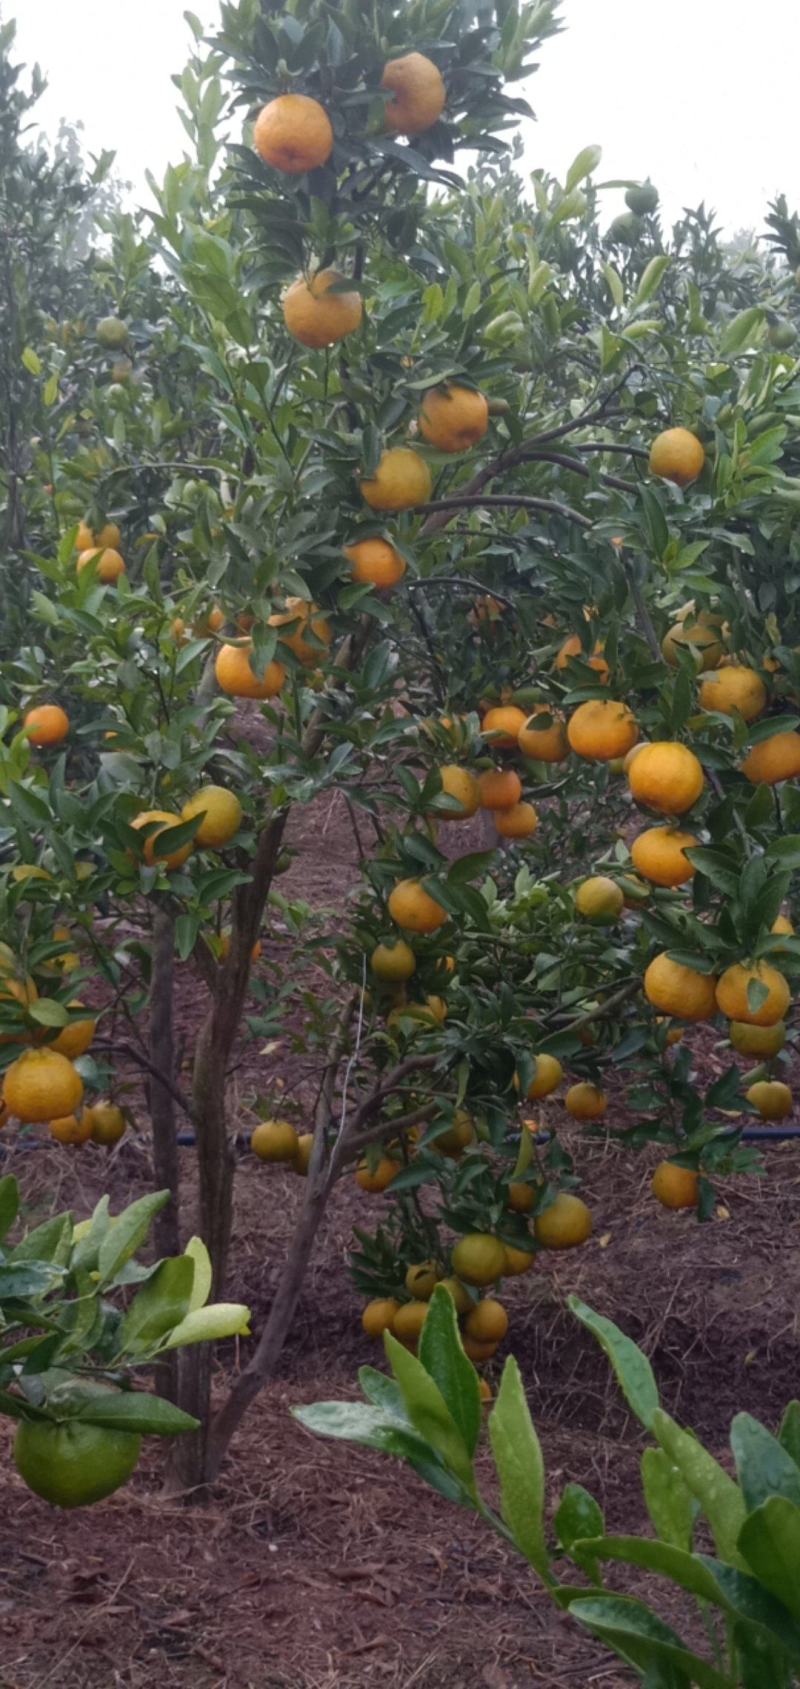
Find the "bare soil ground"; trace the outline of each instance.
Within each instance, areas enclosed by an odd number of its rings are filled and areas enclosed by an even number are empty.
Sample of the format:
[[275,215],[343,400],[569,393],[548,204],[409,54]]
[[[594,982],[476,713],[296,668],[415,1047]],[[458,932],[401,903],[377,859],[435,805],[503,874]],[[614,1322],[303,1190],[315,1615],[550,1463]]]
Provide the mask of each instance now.
[[[159,1496],[159,1450],[153,1442],[131,1486],[94,1509],[62,1516],[30,1494],[16,1477],[4,1447],[0,1470],[0,1689],[346,1689],[382,1684],[392,1689],[520,1689],[527,1687],[623,1689],[634,1678],[552,1609],[525,1568],[475,1520],[444,1503],[394,1461],[311,1438],[290,1417],[299,1402],[354,1395],[357,1365],[377,1357],[360,1328],[360,1303],[345,1268],[348,1243],[365,1201],[349,1184],[340,1187],[331,1207],[279,1378],[255,1403],[208,1508],[192,1508]],[[583,1483],[603,1502],[611,1529],[644,1528],[638,1477],[642,1437],[622,1405],[602,1357],[565,1309],[572,1290],[623,1326],[651,1354],[666,1405],[721,1452],[732,1413],[746,1408],[773,1425],[798,1386],[800,1145],[767,1147],[768,1179],[747,1177],[720,1188],[718,1215],[707,1225],[656,1208],[647,1190],[653,1160],[594,1136],[580,1144],[580,1167],[595,1216],[595,1237],[580,1252],[544,1259],[535,1272],[506,1286],[511,1348],[520,1362],[545,1451],[552,1499],[569,1479]],[[6,1144],[3,1168],[21,1177],[31,1217],[68,1205],[85,1214],[102,1188],[110,1188],[114,1210],[149,1185],[151,1171],[147,1133],[126,1139],[110,1156],[92,1146],[78,1154],[20,1140]],[[252,1304],[256,1327],[268,1306],[300,1195],[299,1180],[247,1160],[239,1162],[232,1295]],[[300,855],[282,886],[313,902],[334,903],[357,876],[357,853],[347,817],[327,812],[295,839]],[[255,1048],[237,1078],[241,1092],[281,1079],[297,1095],[310,1080],[303,1065],[280,1049],[263,1058]],[[181,1016],[188,1032],[197,1008],[189,975]],[[182,1151],[191,1210],[192,1151]],[[660,1591],[652,1591],[663,1617],[671,1616]]]

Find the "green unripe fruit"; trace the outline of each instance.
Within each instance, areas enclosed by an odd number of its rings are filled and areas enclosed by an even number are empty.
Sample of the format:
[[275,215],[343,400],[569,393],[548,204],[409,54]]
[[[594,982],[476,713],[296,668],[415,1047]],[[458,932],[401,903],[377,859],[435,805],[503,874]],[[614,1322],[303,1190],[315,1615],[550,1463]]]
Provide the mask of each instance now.
[[96,339],[101,346],[107,349],[120,349],[128,343],[128,329],[126,324],[117,317],[110,316],[102,319],[97,323],[96,332]]
[[625,195],[625,201],[631,212],[640,217],[654,213],[659,203],[659,194],[657,188],[648,180],[643,183],[638,184],[628,189]]

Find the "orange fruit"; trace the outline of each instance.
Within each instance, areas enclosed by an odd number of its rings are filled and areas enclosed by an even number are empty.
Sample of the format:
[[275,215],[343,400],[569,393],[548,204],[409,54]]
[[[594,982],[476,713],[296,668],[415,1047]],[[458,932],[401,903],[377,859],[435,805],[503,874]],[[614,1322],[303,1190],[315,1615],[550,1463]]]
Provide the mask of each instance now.
[[188,643],[189,635],[184,619],[176,616],[171,623],[170,628],[170,636],[176,645],[180,646]]
[[579,1198],[568,1192],[559,1192],[552,1203],[535,1217],[534,1230],[537,1241],[546,1249],[563,1250],[581,1245],[591,1236],[593,1228],[592,1214],[586,1204]]
[[424,1301],[411,1301],[400,1306],[395,1315],[391,1327],[393,1335],[400,1341],[408,1345],[415,1344],[420,1335],[427,1317],[429,1305]]
[[48,1048],[27,1050],[9,1066],[5,1073],[3,1083],[3,1100],[12,1115],[24,1123],[44,1122],[73,1114],[81,1103],[83,1095],[83,1082],[73,1064],[63,1055]]
[[416,51],[386,62],[380,87],[392,95],[385,105],[384,120],[386,131],[405,136],[413,136],[424,132],[438,120],[446,103],[445,85],[437,66],[428,58]]
[[381,1193],[387,1189],[400,1170],[400,1163],[384,1156],[379,1160],[374,1169],[370,1169],[369,1164],[366,1160],[359,1163],[355,1177],[359,1188],[371,1194]]
[[475,1364],[482,1364],[488,1362],[494,1355],[498,1347],[497,1342],[480,1342],[466,1335],[462,1340],[462,1347],[467,1358]]
[[90,1139],[92,1135],[91,1117],[89,1110],[84,1110],[81,1115],[72,1114],[51,1120],[49,1124],[49,1134],[55,1141],[67,1145],[81,1145]]
[[741,771],[752,784],[775,784],[800,775],[800,733],[792,730],[778,733],[752,746],[741,766]]
[[405,1275],[405,1286],[411,1296],[417,1301],[429,1301],[439,1280],[440,1270],[436,1262],[431,1260],[420,1263],[409,1265]]
[[492,1283],[502,1276],[505,1263],[505,1249],[499,1239],[487,1233],[473,1233],[462,1237],[452,1250],[451,1259],[453,1270],[457,1277],[470,1284],[482,1286]]
[[486,434],[489,423],[488,402],[482,393],[457,385],[440,385],[429,390],[422,401],[419,423],[421,433],[426,442],[441,451],[452,454],[467,450],[478,443]]
[[[96,1022],[94,1018],[87,1017],[70,1023],[64,1027],[49,1047],[73,1061],[86,1053],[92,1043],[96,1030]],[[69,1009],[78,1009],[84,1005],[72,1000],[69,1005]]]
[[353,580],[363,584],[370,584],[381,590],[387,590],[395,586],[403,577],[406,571],[406,562],[393,545],[381,538],[362,540],[344,548],[344,554],[351,563]]
[[454,1115],[453,1123],[446,1131],[440,1132],[430,1145],[433,1150],[457,1158],[475,1139],[474,1122],[466,1109],[457,1109]]
[[270,1162],[290,1162],[296,1157],[298,1150],[298,1133],[292,1124],[284,1120],[270,1119],[259,1124],[251,1134],[250,1147],[259,1160]]
[[662,642],[661,649],[667,663],[672,667],[677,667],[681,650],[687,650],[692,654],[696,671],[708,671],[716,668],[724,653],[724,647],[720,634],[721,620],[717,618],[705,619],[702,611],[699,616],[690,615],[669,629]]
[[[790,989],[785,976],[767,962],[758,962],[752,968],[740,963],[728,967],[719,978],[716,989],[716,999],[719,1010],[729,1019],[757,1026],[768,1027],[783,1020],[790,1003]],[[751,982],[757,982],[766,988],[767,995],[757,1008],[751,1009],[748,998],[748,988]]]
[[524,839],[532,835],[538,827],[538,815],[532,803],[523,801],[494,813],[494,821],[497,832],[503,837],[514,840]]
[[740,1054],[757,1055],[763,1058],[770,1058],[778,1054],[785,1044],[787,1031],[785,1022],[780,1020],[767,1027],[755,1026],[745,1022],[734,1020],[729,1023],[728,1033],[732,1045]]
[[673,1210],[696,1207],[699,1189],[699,1175],[697,1171],[664,1160],[656,1168],[651,1181],[651,1189],[653,1194],[662,1205]]
[[761,678],[755,670],[746,666],[732,665],[715,670],[702,681],[699,692],[699,703],[704,710],[720,712],[729,715],[738,712],[746,722],[752,721],[764,711],[767,701],[767,691]]
[[371,970],[380,981],[391,983],[403,982],[411,978],[416,969],[416,958],[413,951],[406,941],[400,939],[390,940],[380,942],[373,951],[370,960]]
[[360,484],[362,496],[372,509],[384,511],[399,511],[428,503],[432,489],[431,472],[426,461],[413,448],[395,447],[383,452],[373,476],[363,479]]
[[253,648],[252,640],[240,645],[225,644],[220,647],[215,662],[215,674],[220,689],[229,696],[256,699],[269,699],[280,692],[286,679],[286,670],[280,662],[273,660],[266,664],[260,679],[252,672],[250,661]]
[[537,707],[525,723],[518,736],[518,746],[524,756],[548,763],[556,763],[565,760],[569,753],[569,746],[565,724],[562,718],[543,705]]
[[567,727],[567,736],[572,750],[587,760],[606,761],[625,756],[637,739],[639,731],[635,718],[626,704],[615,700],[589,700],[579,705],[570,718]]
[[480,1343],[500,1343],[507,1334],[509,1321],[506,1311],[502,1304],[495,1298],[484,1298],[473,1306],[465,1319],[464,1330],[471,1339]]
[[608,1107],[607,1097],[599,1087],[590,1082],[584,1081],[573,1084],[568,1090],[564,1100],[566,1109],[576,1120],[593,1120],[602,1118]]
[[769,1120],[782,1120],[791,1114],[793,1106],[792,1092],[784,1082],[774,1081],[759,1081],[750,1086],[746,1092],[747,1100],[755,1107],[762,1118]]
[[692,969],[675,962],[664,952],[656,956],[647,967],[644,977],[644,991],[649,1002],[663,1014],[687,1021],[701,1021],[713,1018],[716,1011],[716,979],[711,975],[703,975]]
[[326,163],[333,149],[334,135],[328,114],[319,102],[303,94],[282,94],[262,108],[255,123],[253,139],[256,151],[265,162],[288,175],[301,175]]
[[603,655],[604,646],[600,641],[596,642],[593,655],[589,656],[585,651],[579,635],[574,634],[565,639],[556,656],[555,666],[558,671],[564,671],[572,658],[580,658],[599,674],[603,683],[607,683],[610,673],[610,668]]
[[180,867],[192,853],[193,845],[192,841],[166,854],[156,855],[155,844],[163,832],[181,824],[182,817],[159,810],[141,812],[131,823],[132,828],[137,831],[146,826],[159,822],[162,826],[157,827],[145,841],[143,855],[145,863],[149,866],[159,866],[171,871]]
[[563,1078],[563,1069],[560,1061],[549,1053],[543,1053],[535,1056],[535,1070],[533,1078],[526,1094],[528,1100],[534,1100],[548,1095],[557,1088]]
[[[224,929],[219,935],[216,946],[216,953],[220,961],[226,960],[231,948],[231,929]],[[253,945],[251,951],[251,962],[255,963],[260,957],[262,953],[262,947],[261,942],[257,940]]]
[[458,1314],[462,1315],[470,1310],[474,1304],[472,1298],[463,1283],[452,1275],[439,1281],[442,1288],[447,1291],[454,1303]]
[[405,879],[395,886],[388,898],[388,912],[397,925],[411,931],[423,933],[433,932],[448,920],[447,913],[424,888],[418,879]]
[[300,1176],[306,1176],[308,1172],[314,1143],[314,1132],[298,1134],[297,1149],[291,1163],[292,1170]]
[[394,1298],[377,1298],[370,1301],[363,1310],[362,1317],[362,1327],[367,1336],[374,1339],[380,1338],[386,1330],[391,1330],[400,1306],[399,1302]]
[[126,1129],[126,1120],[121,1108],[115,1104],[101,1102],[93,1105],[90,1109],[85,1111],[90,1116],[91,1134],[93,1142],[106,1146],[112,1146],[124,1136]]
[[240,829],[242,818],[242,807],[235,794],[218,785],[209,785],[202,788],[182,806],[181,819],[186,822],[202,814],[201,824],[194,837],[193,844],[205,847],[220,848],[231,842]]
[[67,736],[70,726],[69,717],[62,707],[53,704],[38,706],[28,711],[24,717],[23,726],[30,743],[39,746],[50,746],[60,744]]
[[[279,632],[279,641],[289,649],[304,667],[316,667],[324,660],[326,652],[332,641],[333,633],[328,621],[319,611],[319,607],[297,597],[291,597],[286,600],[286,610],[269,616],[269,626],[287,630]],[[310,641],[306,636],[309,628],[313,636]]]
[[519,802],[522,792],[522,783],[515,770],[493,769],[482,772],[478,777],[478,786],[480,807],[493,811],[511,809]]
[[686,856],[685,850],[698,847],[699,841],[694,834],[665,826],[659,826],[646,829],[636,837],[631,846],[631,860],[638,873],[647,880],[662,887],[676,887],[691,880],[695,872],[694,866]]
[[624,894],[622,889],[610,876],[596,875],[588,878],[578,886],[575,896],[576,910],[581,916],[597,925],[612,925],[617,921],[624,907]]
[[203,638],[219,631],[225,624],[226,618],[225,613],[219,605],[214,605],[208,612],[198,617],[192,624],[192,631],[196,637]]
[[504,1260],[503,1276],[521,1276],[531,1269],[535,1260],[535,1253],[509,1245],[504,1245]]
[[116,523],[107,523],[98,531],[94,532],[86,521],[82,520],[78,526],[74,544],[77,551],[81,552],[95,548],[118,548],[121,541],[121,532]]
[[649,457],[649,466],[652,474],[671,480],[682,487],[694,481],[701,473],[705,463],[705,450],[698,437],[683,427],[675,427],[661,432],[652,442]]
[[491,1387],[487,1379],[483,1378],[479,1378],[478,1383],[479,1393],[479,1397],[482,1404],[488,1404],[493,1400],[493,1395]]
[[475,815],[480,804],[480,796],[479,783],[470,771],[454,764],[441,766],[439,772],[443,794],[457,801],[461,806],[460,811],[446,812],[435,812],[435,818],[442,822],[458,822],[469,819]]
[[483,717],[481,728],[482,736],[491,738],[492,745],[497,748],[517,748],[519,731],[525,726],[527,719],[523,710],[513,705],[502,705],[490,708]]
[[337,343],[359,328],[363,315],[363,305],[360,291],[344,288],[346,278],[334,268],[324,268],[307,278],[300,274],[283,295],[282,307],[285,324],[292,337],[307,348],[318,349]]
[[684,813],[696,803],[704,788],[704,776],[702,766],[694,753],[681,743],[674,741],[657,741],[644,746],[629,766],[628,779],[630,790],[637,803],[668,815]]
[[534,1205],[535,1199],[535,1193],[532,1186],[519,1181],[513,1181],[509,1184],[507,1195],[508,1206],[511,1211],[518,1213],[528,1213]]
[[98,547],[85,550],[78,556],[77,569],[79,573],[95,561],[97,580],[104,584],[114,584],[126,571],[126,565],[120,553],[114,548],[105,548]]
[[138,1433],[103,1428],[74,1419],[60,1421],[23,1419],[18,1423],[14,1446],[14,1460],[17,1470],[28,1488],[47,1502],[65,1509],[93,1504],[107,1497],[126,1483],[137,1465],[142,1439]]

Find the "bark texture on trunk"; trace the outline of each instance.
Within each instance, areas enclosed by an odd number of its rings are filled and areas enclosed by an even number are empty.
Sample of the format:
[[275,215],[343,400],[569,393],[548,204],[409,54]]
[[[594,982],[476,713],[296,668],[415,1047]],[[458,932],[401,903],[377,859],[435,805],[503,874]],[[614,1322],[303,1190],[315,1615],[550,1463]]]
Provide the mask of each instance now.
[[157,1073],[174,1082],[173,980],[174,972],[174,926],[172,916],[164,907],[156,907],[153,918],[152,935],[151,985],[149,1007],[149,1055],[153,1071],[149,1077],[148,1088],[153,1137],[154,1180],[156,1189],[170,1191],[170,1202],[156,1217],[154,1235],[159,1257],[171,1256],[180,1253],[180,1204],[175,1102],[172,1090],[158,1079]]

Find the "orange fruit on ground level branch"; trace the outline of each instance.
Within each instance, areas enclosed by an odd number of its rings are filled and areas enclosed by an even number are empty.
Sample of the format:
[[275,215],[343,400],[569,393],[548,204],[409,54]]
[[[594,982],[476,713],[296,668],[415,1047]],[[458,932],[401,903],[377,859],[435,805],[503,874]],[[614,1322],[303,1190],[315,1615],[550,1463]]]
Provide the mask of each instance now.
[[[57,1038],[51,1043],[50,1048],[74,1061],[89,1049],[96,1032],[96,1020],[88,1016],[71,1022],[60,1031]],[[69,1009],[74,1010],[84,1006],[77,1001],[69,1003]]]
[[323,165],[333,151],[334,137],[331,122],[323,106],[311,97],[301,94],[282,94],[263,107],[256,120],[253,138],[256,151],[265,162],[286,174],[299,175]]
[[698,847],[699,841],[694,834],[665,826],[647,828],[635,838],[631,846],[631,860],[638,873],[650,882],[663,887],[676,887],[691,880],[695,873],[694,865],[685,854],[686,850]]
[[757,1081],[746,1090],[746,1097],[762,1118],[769,1120],[782,1120],[792,1113],[793,1101],[791,1090],[785,1083],[778,1081]]
[[480,807],[494,811],[509,809],[519,802],[522,792],[522,783],[516,771],[511,769],[491,769],[483,772],[477,777]]
[[337,343],[359,328],[364,313],[361,293],[346,286],[346,278],[334,268],[325,268],[307,278],[300,274],[283,295],[282,307],[285,324],[292,337],[306,347],[318,349]]
[[588,700],[577,708],[568,722],[567,733],[570,746],[577,754],[588,760],[609,761],[626,755],[635,743],[639,732],[638,725],[627,704],[614,700]]
[[755,1026],[745,1022],[734,1020],[729,1025],[728,1031],[731,1044],[739,1053],[769,1058],[778,1054],[786,1042],[787,1029],[784,1021],[780,1020],[767,1027]]
[[649,1002],[663,1014],[687,1021],[700,1021],[713,1018],[717,1008],[715,976],[705,975],[674,961],[665,952],[656,956],[650,963],[644,975],[644,991]]
[[481,1286],[491,1284],[503,1275],[505,1262],[505,1250],[500,1240],[488,1233],[473,1233],[462,1237],[452,1250],[451,1261],[454,1273],[467,1283]]
[[554,665],[559,672],[566,669],[569,661],[573,658],[580,658],[601,676],[601,683],[606,683],[610,675],[609,665],[603,655],[604,646],[600,641],[596,642],[593,654],[589,656],[583,647],[579,634],[573,634],[564,641],[557,654]]
[[720,636],[721,618],[711,618],[704,620],[702,611],[698,617],[688,616],[669,629],[662,641],[661,648],[666,662],[672,667],[678,667],[680,651],[685,650],[691,654],[697,671],[708,671],[716,668],[724,653],[724,647]]
[[121,1140],[126,1130],[126,1120],[121,1108],[116,1104],[99,1102],[86,1111],[90,1118],[92,1141],[105,1146],[110,1146]]
[[462,1108],[455,1111],[452,1125],[444,1131],[438,1133],[428,1146],[435,1151],[457,1158],[475,1139],[474,1121],[468,1111]]
[[563,1078],[563,1069],[560,1061],[549,1053],[545,1052],[534,1057],[535,1065],[534,1076],[528,1088],[526,1095],[528,1100],[533,1100],[547,1096],[555,1090]]
[[26,1051],[6,1070],[3,1083],[3,1100],[11,1113],[24,1123],[44,1122],[73,1114],[81,1103],[83,1095],[83,1082],[73,1064],[63,1055],[48,1048]]
[[91,1119],[89,1110],[85,1110],[79,1115],[73,1114],[51,1120],[49,1124],[49,1134],[55,1141],[67,1145],[80,1145],[88,1141],[92,1135]]
[[498,748],[516,748],[520,730],[524,727],[526,720],[525,712],[513,704],[491,707],[483,717],[481,727],[482,735],[491,739],[492,746]]
[[800,775],[800,733],[792,731],[778,733],[753,745],[741,765],[741,771],[752,784],[775,784]]
[[569,746],[565,724],[562,717],[556,715],[546,706],[541,706],[527,719],[518,736],[518,746],[523,755],[542,762],[555,763],[565,760],[569,753]]
[[446,453],[456,453],[467,450],[479,442],[487,432],[489,421],[488,402],[482,393],[457,385],[432,387],[425,395],[420,410],[420,432],[427,443]]
[[289,1122],[280,1120],[266,1120],[257,1126],[251,1136],[250,1145],[252,1152],[261,1160],[267,1162],[291,1162],[298,1153],[298,1135],[294,1126]]
[[535,1199],[535,1193],[532,1186],[519,1181],[513,1181],[509,1184],[507,1195],[508,1206],[511,1211],[517,1213],[528,1213],[534,1205]]
[[462,1340],[462,1346],[468,1359],[476,1365],[484,1364],[493,1358],[499,1346],[497,1342],[480,1342],[465,1334]]
[[358,1165],[355,1177],[359,1188],[371,1194],[380,1194],[388,1188],[401,1169],[401,1163],[384,1156],[378,1162],[374,1168],[370,1168],[369,1163],[365,1160]]
[[461,807],[458,811],[438,811],[432,812],[437,820],[444,822],[458,822],[469,819],[475,815],[480,804],[480,793],[478,781],[470,771],[457,765],[451,764],[440,767],[439,772],[443,794],[457,801]]
[[141,1446],[140,1434],[93,1426],[73,1418],[62,1422],[21,1420],[17,1428],[14,1446],[14,1461],[18,1472],[29,1489],[49,1503],[66,1509],[97,1503],[127,1483],[137,1464]]
[[297,1150],[291,1162],[292,1171],[301,1176],[306,1176],[308,1172],[314,1143],[314,1133],[310,1132],[298,1135]]
[[395,1298],[376,1298],[369,1302],[364,1309],[362,1315],[362,1326],[367,1336],[374,1339],[380,1338],[386,1330],[392,1330],[394,1320],[400,1308],[400,1304]]
[[98,548],[89,548],[78,556],[77,569],[79,573],[92,563],[96,564],[97,580],[104,584],[114,584],[126,571],[126,565],[120,553],[114,548]]
[[696,1207],[699,1193],[699,1173],[695,1170],[664,1160],[656,1168],[651,1181],[651,1192],[663,1206],[673,1210]]
[[370,968],[377,978],[384,982],[395,983],[408,980],[416,970],[416,958],[410,946],[402,939],[383,941],[376,946],[370,958]]
[[416,51],[386,62],[380,87],[391,94],[385,105],[384,122],[387,132],[407,136],[413,136],[424,132],[438,120],[446,104],[446,88],[438,67],[426,56]]
[[[767,1028],[783,1020],[790,1001],[790,988],[783,974],[766,962],[759,962],[751,967],[741,963],[733,964],[724,971],[717,982],[716,999],[718,1008],[729,1019]],[[753,997],[760,996],[762,1001],[751,1007],[750,985],[762,987],[761,992],[753,992]]]
[[427,1317],[429,1303],[415,1300],[401,1305],[394,1317],[391,1329],[394,1336],[400,1341],[408,1345],[415,1344],[421,1333]]
[[70,726],[69,716],[61,706],[49,704],[35,707],[28,711],[24,717],[23,726],[30,743],[39,746],[52,746],[62,743],[67,736]]
[[153,830],[144,843],[143,855],[145,863],[149,866],[159,866],[171,871],[181,866],[192,853],[193,845],[192,841],[168,853],[156,853],[156,843],[166,831],[181,825],[181,817],[163,811],[153,810],[143,812],[130,823],[135,831],[152,826]]
[[533,1267],[535,1260],[535,1253],[509,1245],[504,1245],[504,1251],[505,1261],[503,1271],[503,1276],[520,1276],[526,1273]]
[[[297,597],[291,597],[286,600],[286,610],[269,616],[269,625],[279,630],[279,641],[289,649],[304,667],[316,667],[324,658],[333,638],[333,633],[329,623],[317,606]],[[307,637],[310,629],[311,637]]]
[[187,821],[203,815],[201,824],[194,836],[194,846],[218,848],[230,843],[240,829],[242,818],[242,807],[235,794],[218,785],[209,785],[202,788],[182,806],[181,819]]
[[564,1100],[566,1109],[577,1120],[592,1120],[601,1118],[606,1112],[608,1105],[606,1095],[599,1087],[588,1081],[580,1081],[569,1087]]
[[538,815],[534,806],[530,802],[522,801],[508,808],[493,812],[496,830],[500,836],[513,840],[525,839],[533,834],[538,826]]
[[286,670],[280,662],[273,660],[266,664],[260,677],[255,676],[251,667],[252,641],[248,641],[240,645],[226,644],[220,647],[215,662],[215,675],[221,690],[230,696],[263,700],[277,695],[283,687],[286,677]]
[[432,489],[431,473],[426,460],[411,448],[395,447],[383,452],[373,476],[361,480],[360,487],[363,498],[374,510],[397,511],[428,503]]
[[763,712],[767,702],[767,690],[757,671],[745,666],[732,665],[715,670],[702,681],[699,692],[699,703],[704,710],[720,712],[728,715],[738,712],[746,722],[752,721]]
[[435,931],[448,920],[446,912],[425,889],[418,879],[406,879],[398,883],[389,895],[388,902],[389,914],[397,925],[411,931],[426,933]]
[[564,1250],[581,1245],[591,1236],[593,1227],[592,1215],[586,1204],[579,1198],[568,1192],[559,1192],[552,1203],[536,1216],[534,1223],[535,1237],[542,1247],[552,1250]]
[[631,792],[637,803],[668,815],[684,813],[696,803],[704,789],[704,776],[702,766],[693,752],[678,741],[655,741],[643,747],[628,767],[628,781]]
[[609,876],[598,875],[590,877],[578,886],[575,896],[576,910],[581,916],[597,925],[611,925],[617,921],[624,907],[624,894],[622,888]]
[[670,480],[682,487],[692,482],[701,474],[705,461],[705,450],[697,436],[685,428],[675,427],[661,432],[651,443],[648,466],[653,474]]
[[502,1304],[494,1298],[485,1298],[475,1304],[466,1317],[464,1328],[468,1336],[475,1341],[483,1343],[500,1343],[508,1331],[508,1316]]
[[387,590],[399,583],[406,571],[406,562],[393,545],[380,537],[357,542],[344,548],[344,553],[352,565],[352,576],[356,582],[373,585],[378,589]]
[[405,1276],[405,1287],[413,1298],[420,1301],[429,1301],[439,1280],[440,1269],[435,1261],[429,1260],[424,1262],[410,1265]]

